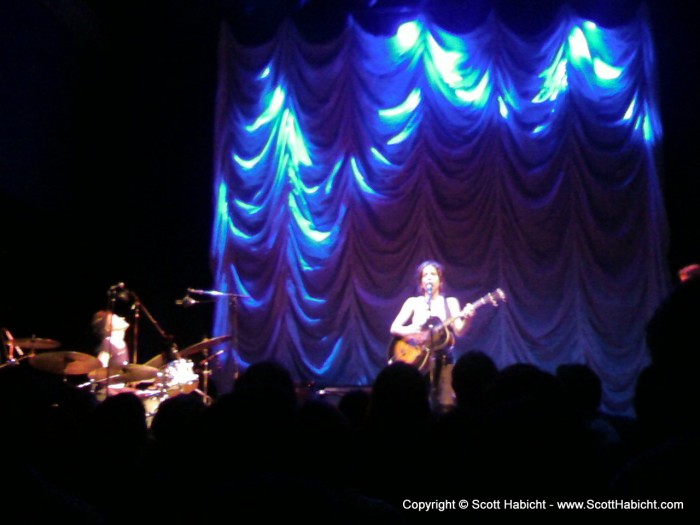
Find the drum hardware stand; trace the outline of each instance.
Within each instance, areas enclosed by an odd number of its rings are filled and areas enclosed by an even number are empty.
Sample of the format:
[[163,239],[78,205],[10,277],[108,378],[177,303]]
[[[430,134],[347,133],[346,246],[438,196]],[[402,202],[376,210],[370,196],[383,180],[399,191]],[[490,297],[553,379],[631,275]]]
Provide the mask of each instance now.
[[[7,366],[14,366],[19,365],[20,361],[28,358],[34,355],[34,348],[32,347],[30,352],[27,356],[22,349],[14,344],[14,338],[8,329],[3,327],[2,329],[3,357],[5,358],[5,362],[0,365],[0,369],[1,369]],[[19,358],[15,358],[15,354],[19,355]],[[32,339],[36,338],[33,334]]]
[[[89,392],[97,396],[99,392],[100,387],[102,387],[104,391],[104,397],[106,398],[110,395],[110,391],[109,387],[112,380],[118,378],[120,374],[109,374],[105,377],[100,379],[90,379],[83,383],[76,385],[76,388],[79,389],[89,388]],[[64,383],[68,379],[64,373]],[[114,367],[107,367],[110,368]]]
[[[14,354],[15,348],[10,339],[3,341],[3,355],[5,358],[5,362],[0,365],[0,369],[1,369],[7,366],[14,366],[18,365],[20,360],[14,358]],[[4,332],[7,329],[3,329]]]
[[[238,298],[247,298],[248,296],[239,294],[217,291],[219,290],[207,290],[187,288],[187,294],[186,298],[180,301],[176,301],[176,304],[180,304],[187,306],[211,301],[201,301],[190,299],[189,294],[201,295],[216,298],[227,297],[232,311],[232,323],[233,339],[232,343],[233,363],[233,377],[235,383],[239,376],[239,368],[237,359],[238,341]],[[210,372],[207,366],[205,372]],[[188,297],[191,301],[185,301]],[[214,354],[218,356],[221,352]]]
[[19,360],[13,359],[9,360],[8,360],[4,363],[0,365],[0,369],[1,369],[8,366],[15,366],[19,364]]
[[157,378],[158,389],[157,387],[158,394],[155,394],[162,400],[168,398],[168,388],[167,379],[162,371],[159,371],[156,376]]
[[234,383],[238,380],[239,374],[239,369],[237,360],[238,340],[238,306],[237,295],[231,295],[229,299],[229,303],[232,309],[232,314],[233,334],[234,338],[232,343],[233,353],[234,377]]
[[14,347],[11,336],[8,336],[9,332],[6,328],[2,328],[3,355],[4,361],[0,368],[7,366],[12,366],[18,364],[14,357]]
[[200,394],[203,398],[206,405],[210,405],[212,402],[212,398],[208,394],[209,377],[211,373],[209,366],[209,361],[214,359],[225,352],[225,350],[220,350],[214,354],[208,357],[208,349],[205,348],[204,351],[205,358],[199,364],[204,366],[202,371],[203,381],[203,389],[201,390],[197,389],[196,392]]

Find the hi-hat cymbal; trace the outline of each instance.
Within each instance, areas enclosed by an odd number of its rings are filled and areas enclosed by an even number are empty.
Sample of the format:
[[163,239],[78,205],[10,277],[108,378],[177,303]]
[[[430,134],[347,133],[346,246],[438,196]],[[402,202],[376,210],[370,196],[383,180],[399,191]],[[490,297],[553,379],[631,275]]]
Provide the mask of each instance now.
[[97,368],[88,373],[89,378],[95,380],[103,380],[109,378],[111,382],[120,383],[141,382],[154,379],[158,373],[158,369],[150,366],[138,364],[128,364],[122,367]]
[[96,357],[83,353],[75,351],[57,351],[40,354],[30,357],[29,362],[32,367],[47,372],[64,375],[75,375],[86,374],[91,371],[100,367],[101,363]]
[[61,346],[61,343],[55,340],[49,339],[32,337],[32,338],[13,339],[12,344],[25,350],[48,350],[57,348]]
[[203,351],[204,350],[213,348],[222,343],[227,342],[231,340],[233,336],[231,335],[225,335],[207,339],[205,339],[195,344],[190,346],[179,352],[180,358],[185,358]]

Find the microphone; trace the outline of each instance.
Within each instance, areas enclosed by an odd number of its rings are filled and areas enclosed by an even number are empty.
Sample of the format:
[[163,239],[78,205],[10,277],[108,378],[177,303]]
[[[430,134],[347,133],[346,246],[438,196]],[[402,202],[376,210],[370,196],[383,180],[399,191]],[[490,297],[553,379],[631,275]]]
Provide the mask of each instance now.
[[186,308],[199,303],[200,302],[188,296],[185,296],[184,298],[176,300],[175,303],[176,305],[185,307]]
[[215,297],[224,296],[234,296],[235,294],[226,293],[215,290],[205,290],[189,288],[188,287],[187,292],[190,293],[202,295],[206,295]]
[[107,294],[112,300],[117,299],[123,301],[128,301],[133,297],[133,293],[126,288],[124,282],[120,282],[111,286],[108,291]]
[[429,282],[426,286],[428,298],[427,296],[427,300],[428,308],[430,308],[433,294],[433,284]]

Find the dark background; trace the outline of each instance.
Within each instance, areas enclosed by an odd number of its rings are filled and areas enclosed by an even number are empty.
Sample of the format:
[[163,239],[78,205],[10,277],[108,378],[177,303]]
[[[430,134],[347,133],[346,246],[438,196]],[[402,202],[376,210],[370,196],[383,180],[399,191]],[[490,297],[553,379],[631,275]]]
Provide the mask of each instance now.
[[[381,2],[364,1],[322,2],[187,0],[0,0],[0,258],[0,323],[17,338],[33,336],[57,339],[65,349],[92,353],[91,313],[107,306],[109,287],[123,281],[139,300],[139,363],[161,351],[165,332],[182,348],[211,335],[212,304],[184,308],[175,304],[188,288],[212,288],[209,252],[213,207],[212,169],[218,26],[223,16],[231,20],[247,41],[265,40],[283,15],[293,13],[308,32],[322,38],[343,20],[343,10],[356,9],[358,17],[367,20]],[[700,23],[692,3],[648,1],[657,50],[658,85],[664,133],[659,159],[670,227],[668,262],[672,278],[682,265],[700,260],[697,226],[700,210],[698,174],[698,60]],[[541,13],[557,8],[561,1],[493,1],[489,3],[522,30],[536,30],[546,19]],[[570,2],[603,25],[612,24],[640,2]],[[116,305],[128,314],[133,297]],[[406,2],[384,2],[390,12]],[[457,0],[443,1],[446,8],[458,4]]]

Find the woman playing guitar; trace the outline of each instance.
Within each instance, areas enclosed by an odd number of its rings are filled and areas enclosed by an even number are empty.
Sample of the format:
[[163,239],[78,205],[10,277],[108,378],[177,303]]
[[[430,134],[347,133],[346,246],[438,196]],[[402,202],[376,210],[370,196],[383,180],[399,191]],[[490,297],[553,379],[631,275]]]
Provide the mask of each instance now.
[[453,357],[452,351],[456,336],[461,336],[468,330],[475,310],[469,303],[462,311],[457,298],[444,296],[444,270],[440,263],[430,260],[419,264],[416,273],[419,295],[407,298],[389,330],[394,337],[390,349],[390,362],[398,360],[413,364],[423,371],[429,373],[431,396],[436,404],[445,407],[453,405],[450,376]]

